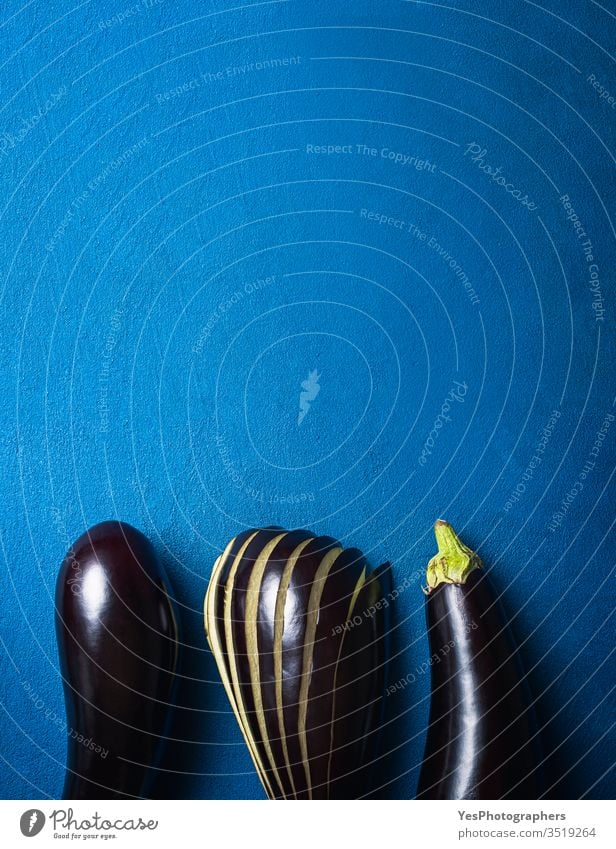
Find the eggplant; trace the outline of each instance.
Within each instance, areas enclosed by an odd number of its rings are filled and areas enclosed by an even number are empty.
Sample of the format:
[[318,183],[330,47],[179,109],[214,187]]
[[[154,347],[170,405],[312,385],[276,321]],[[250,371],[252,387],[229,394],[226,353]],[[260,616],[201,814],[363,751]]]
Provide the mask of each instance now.
[[491,800],[500,799],[539,799],[545,788],[537,726],[529,691],[519,655],[494,589],[478,555],[462,543],[450,525],[440,519],[434,527],[439,551],[429,564],[427,572],[426,611],[431,660],[431,698],[428,730],[417,795],[421,799]]
[[67,764],[63,799],[104,799],[149,796],[172,708],[179,645],[177,612],[162,565],[148,539],[134,527],[118,521],[108,521],[93,526],[74,543],[61,566],[56,585],[56,630],[65,697],[68,734]]
[[230,541],[214,565],[204,605],[206,634],[230,702],[265,791],[271,799],[354,799],[369,792],[366,770],[374,754],[376,736],[382,721],[390,564],[371,572],[360,550],[344,548],[332,537],[317,537],[305,530],[288,531],[273,527],[245,531]]

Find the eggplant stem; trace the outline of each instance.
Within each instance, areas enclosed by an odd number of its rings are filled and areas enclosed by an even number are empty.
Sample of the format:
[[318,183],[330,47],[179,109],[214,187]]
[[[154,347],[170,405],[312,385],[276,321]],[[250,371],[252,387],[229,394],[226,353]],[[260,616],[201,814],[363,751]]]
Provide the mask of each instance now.
[[434,530],[439,552],[429,561],[427,569],[427,589],[428,593],[442,583],[457,584],[464,584],[472,571],[483,566],[477,553],[473,551],[462,542],[448,522],[440,519],[435,523]]

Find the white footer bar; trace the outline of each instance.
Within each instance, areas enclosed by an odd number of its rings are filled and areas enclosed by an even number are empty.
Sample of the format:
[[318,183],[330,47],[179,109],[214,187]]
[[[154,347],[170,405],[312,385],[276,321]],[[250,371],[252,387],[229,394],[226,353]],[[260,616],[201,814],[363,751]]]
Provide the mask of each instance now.
[[0,831],[3,849],[21,846],[143,846],[168,849],[237,849],[398,849],[438,849],[490,847],[558,846],[595,848],[616,846],[616,831],[612,803],[596,801],[505,802],[389,801],[336,802],[176,801],[0,801]]

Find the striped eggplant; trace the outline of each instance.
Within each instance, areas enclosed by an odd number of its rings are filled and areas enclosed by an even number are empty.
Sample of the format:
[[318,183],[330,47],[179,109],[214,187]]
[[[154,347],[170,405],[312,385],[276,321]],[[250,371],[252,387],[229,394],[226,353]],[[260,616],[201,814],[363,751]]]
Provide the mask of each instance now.
[[285,531],[279,527],[245,531],[230,541],[215,563],[205,599],[205,630],[230,702],[267,795],[273,799],[350,799],[367,794],[366,769],[373,757],[375,738],[382,721],[387,625],[387,596],[390,579],[389,563],[372,572],[358,549],[345,549],[331,537],[317,537],[304,530]]
[[175,673],[178,657],[178,629],[175,605],[170,597],[163,567],[148,539],[132,526],[116,521],[106,521],[91,528],[74,543],[60,568],[56,589],[56,628],[69,734],[63,799],[102,799],[142,797],[149,795],[173,703]]

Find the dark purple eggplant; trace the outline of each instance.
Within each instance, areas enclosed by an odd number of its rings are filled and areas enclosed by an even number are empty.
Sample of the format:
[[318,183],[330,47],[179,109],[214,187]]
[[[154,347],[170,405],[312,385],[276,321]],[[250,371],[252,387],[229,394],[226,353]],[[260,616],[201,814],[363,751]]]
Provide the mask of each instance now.
[[67,767],[63,795],[64,799],[148,797],[166,731],[172,704],[179,643],[176,610],[161,563],[146,537],[128,524],[110,520],[94,526],[75,542],[62,564],[56,586],[56,628],[65,697],[68,732]]
[[316,537],[304,530],[287,531],[277,528],[246,531],[230,541],[215,564],[205,600],[206,632],[230,701],[265,790],[270,798],[285,799],[357,798],[367,792],[365,769],[373,755],[375,738],[382,721],[388,580],[390,575],[388,563],[372,573],[358,549],[345,549],[331,537]]
[[519,655],[496,594],[477,554],[462,543],[448,523],[439,520],[434,527],[439,551],[429,564],[427,573],[426,610],[431,660],[431,697],[429,726],[417,797],[421,799],[537,799],[545,789],[536,721],[531,705],[531,698]]

